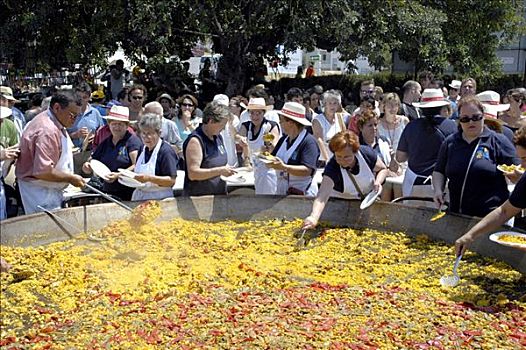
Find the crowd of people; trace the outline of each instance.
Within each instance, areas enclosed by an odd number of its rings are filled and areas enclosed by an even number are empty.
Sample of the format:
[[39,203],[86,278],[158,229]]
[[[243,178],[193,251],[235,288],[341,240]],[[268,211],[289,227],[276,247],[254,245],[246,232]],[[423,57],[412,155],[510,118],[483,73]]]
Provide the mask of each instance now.
[[[372,191],[382,192],[381,199],[388,201],[401,196],[433,199],[436,208],[449,201],[449,211],[479,217],[490,216],[485,227],[477,227],[458,241],[458,252],[464,250],[474,238],[490,226],[503,223],[526,207],[526,178],[520,168],[504,172],[497,169],[499,165],[526,165],[526,88],[515,88],[506,92],[503,99],[494,91],[477,92],[476,81],[472,78],[451,81],[446,85],[424,73],[418,81],[408,80],[399,93],[385,92],[370,79],[360,84],[359,106],[344,106],[342,93],[337,90],[324,90],[319,84],[306,91],[290,88],[280,109],[262,84],[251,87],[244,96],[215,95],[212,100],[199,105],[197,97],[188,92],[175,97],[166,92],[151,97],[143,84],[126,85],[122,69],[117,68],[111,72],[111,97],[106,98],[104,90],[82,81],[73,88],[55,90],[50,96],[31,102],[25,113],[16,107],[17,101],[10,87],[1,86],[0,138],[1,182],[0,220],[19,214],[58,209],[63,205],[64,189],[70,185],[81,188],[96,178],[100,181],[100,190],[122,200],[165,199],[173,196],[176,177],[184,171],[183,196],[227,194],[227,178],[235,175],[239,167],[253,169],[255,194],[302,195],[314,198],[312,212],[304,221],[304,229],[315,228],[329,197],[362,199]],[[12,189],[3,182],[11,166],[15,167],[16,185]],[[108,174],[94,176],[94,160],[104,164],[109,170]],[[324,168],[320,188],[313,178],[319,168]],[[87,155],[79,167],[75,167],[74,157],[79,154]],[[401,179],[399,188],[386,181],[388,177]],[[21,202],[12,201],[19,193]]]

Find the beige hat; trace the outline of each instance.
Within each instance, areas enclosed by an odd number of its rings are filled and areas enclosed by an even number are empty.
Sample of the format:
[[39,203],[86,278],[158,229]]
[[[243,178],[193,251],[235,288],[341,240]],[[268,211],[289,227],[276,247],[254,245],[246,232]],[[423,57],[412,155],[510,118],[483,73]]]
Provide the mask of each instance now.
[[421,108],[428,108],[445,106],[451,103],[445,98],[443,93],[441,89],[430,88],[424,90],[421,97],[420,102],[416,102],[411,105]]
[[129,111],[128,107],[113,105],[107,115],[104,118],[109,121],[111,120],[115,121],[119,121],[129,123]]
[[0,106],[0,119],[6,118],[12,115],[12,110],[10,108],[2,106]]
[[498,113],[501,111],[497,106],[488,104],[483,104],[484,112],[484,116],[486,119],[493,120],[503,125],[506,124],[503,120],[499,119],[498,118]]
[[302,104],[295,102],[288,102],[284,104],[283,108],[279,111],[277,113],[283,116],[293,120],[305,126],[311,126],[311,122],[306,119],[305,114],[306,111],[304,106]]
[[16,102],[20,102],[20,100],[18,100],[13,96],[13,92],[11,88],[7,86],[0,86],[0,94],[5,98],[8,100],[14,101]]
[[251,98],[249,101],[248,105],[244,106],[245,105],[241,105],[248,110],[267,110],[269,109],[267,105],[266,107],[266,103],[264,98]]
[[508,110],[510,106],[509,104],[501,104],[500,101],[500,94],[494,91],[488,90],[487,90],[477,94],[478,98],[483,105],[490,105],[494,107],[492,110],[495,111],[500,112]]

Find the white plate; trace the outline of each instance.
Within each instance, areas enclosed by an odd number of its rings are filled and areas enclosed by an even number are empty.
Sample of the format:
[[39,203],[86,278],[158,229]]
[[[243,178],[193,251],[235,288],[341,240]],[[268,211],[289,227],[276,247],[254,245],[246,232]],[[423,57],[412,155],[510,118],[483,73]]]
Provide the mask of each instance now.
[[242,175],[238,174],[235,174],[228,177],[222,176],[219,177],[225,182],[238,184],[246,182],[246,180]]
[[107,177],[111,172],[109,168],[103,163],[97,160],[93,159],[89,161],[92,169],[95,174],[96,175],[106,180],[108,179]]
[[489,239],[495,243],[514,248],[521,248],[526,249],[526,244],[517,243],[511,242],[507,242],[499,240],[500,237],[504,235],[508,235],[512,236],[521,237],[526,239],[526,234],[510,231],[502,231],[500,232],[494,233],[489,236]]
[[377,198],[382,192],[382,190],[381,188],[379,192],[374,191],[374,190],[369,193],[363,200],[360,205],[360,209],[363,210],[367,208],[373,204]]
[[121,174],[127,177],[132,178],[134,179],[136,175],[134,172],[127,169],[123,169],[119,168],[118,171]]
[[[514,172],[512,171],[513,172],[507,171],[505,170],[502,165],[498,165],[497,168],[500,171],[506,174],[509,174]],[[519,174],[524,174],[524,170],[520,169],[517,168],[520,166],[516,166],[517,170],[518,170]]]
[[141,188],[145,186],[145,184],[138,181],[130,177],[125,176],[121,175],[118,179],[119,183],[120,183],[125,186],[133,188]]

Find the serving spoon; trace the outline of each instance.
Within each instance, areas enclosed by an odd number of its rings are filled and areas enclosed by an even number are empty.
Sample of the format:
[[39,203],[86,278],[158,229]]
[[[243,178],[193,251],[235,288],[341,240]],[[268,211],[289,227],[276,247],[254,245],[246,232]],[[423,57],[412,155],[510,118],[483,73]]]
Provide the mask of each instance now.
[[453,274],[448,276],[445,275],[440,278],[440,282],[443,287],[455,287],[459,284],[460,278],[457,271],[458,267],[459,264],[463,254],[459,254],[455,260],[455,261],[453,269]]

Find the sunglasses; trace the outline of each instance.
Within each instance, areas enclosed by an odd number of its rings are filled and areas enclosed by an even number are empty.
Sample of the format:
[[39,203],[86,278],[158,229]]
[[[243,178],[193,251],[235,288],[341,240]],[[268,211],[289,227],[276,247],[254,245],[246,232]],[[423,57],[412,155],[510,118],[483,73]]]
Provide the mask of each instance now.
[[521,97],[517,96],[510,95],[508,96],[516,102],[520,102],[521,101]]
[[132,99],[137,100],[141,100],[145,97],[141,96],[132,96],[131,95]]
[[193,107],[194,105],[193,104],[183,103],[182,106],[185,107]]
[[459,121],[462,123],[467,123],[471,121],[476,122],[476,121],[480,121],[483,117],[483,114],[473,114],[475,115],[467,116],[461,116],[459,117]]

